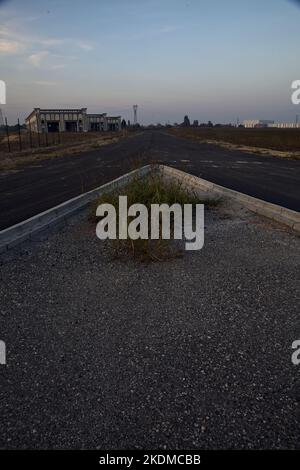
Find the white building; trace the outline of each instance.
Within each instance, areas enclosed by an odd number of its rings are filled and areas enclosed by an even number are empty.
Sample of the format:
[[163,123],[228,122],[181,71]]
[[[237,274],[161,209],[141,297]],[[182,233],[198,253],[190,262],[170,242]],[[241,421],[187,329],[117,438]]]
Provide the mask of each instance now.
[[274,123],[268,126],[268,127],[277,128],[300,128],[300,123],[286,123],[280,122],[282,123],[277,122],[279,123]]
[[270,120],[263,120],[257,119],[253,119],[251,120],[244,120],[243,122],[243,126],[244,124],[245,128],[267,127],[270,125],[274,124],[274,121]]
[[25,120],[25,123],[29,129],[33,132],[47,133],[52,132],[85,132],[92,131],[96,132],[109,131],[117,131],[121,129],[121,116],[109,116],[105,113],[99,114],[87,114],[87,108],[73,109],[47,109],[35,108]]

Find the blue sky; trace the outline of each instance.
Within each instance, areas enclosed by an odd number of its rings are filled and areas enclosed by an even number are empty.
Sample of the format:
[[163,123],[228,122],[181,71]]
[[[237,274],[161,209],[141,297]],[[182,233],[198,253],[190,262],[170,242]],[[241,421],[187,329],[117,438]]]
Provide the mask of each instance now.
[[12,123],[19,115],[22,119],[34,107],[88,107],[89,111],[120,114],[127,119],[132,119],[132,104],[139,104],[139,120],[144,123],[182,122],[184,114],[200,121],[235,122],[236,118],[260,118],[293,121],[300,108],[291,104],[291,82],[300,78],[300,3],[287,0],[109,0],[48,0],[0,1],[0,78],[7,83],[7,104],[1,107]]

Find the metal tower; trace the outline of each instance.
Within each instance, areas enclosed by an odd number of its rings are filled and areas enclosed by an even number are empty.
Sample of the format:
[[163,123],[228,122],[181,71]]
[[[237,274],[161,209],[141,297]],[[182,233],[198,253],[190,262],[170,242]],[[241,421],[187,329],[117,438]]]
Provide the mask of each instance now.
[[137,110],[138,106],[136,103],[134,106],[133,104],[134,118],[134,125],[138,124],[137,123]]

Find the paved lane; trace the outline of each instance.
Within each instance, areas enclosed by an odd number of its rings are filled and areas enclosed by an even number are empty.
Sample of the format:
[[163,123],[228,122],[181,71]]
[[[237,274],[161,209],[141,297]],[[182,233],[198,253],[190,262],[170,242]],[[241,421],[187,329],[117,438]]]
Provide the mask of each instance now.
[[296,210],[300,210],[300,161],[287,160],[271,157],[249,154],[238,151],[232,151],[179,138],[160,131],[145,131],[118,143],[107,146],[89,153],[44,161],[25,167],[14,172],[0,173],[1,198],[0,203],[0,229],[10,226],[119,176],[128,171],[152,161],[159,161],[236,190]]

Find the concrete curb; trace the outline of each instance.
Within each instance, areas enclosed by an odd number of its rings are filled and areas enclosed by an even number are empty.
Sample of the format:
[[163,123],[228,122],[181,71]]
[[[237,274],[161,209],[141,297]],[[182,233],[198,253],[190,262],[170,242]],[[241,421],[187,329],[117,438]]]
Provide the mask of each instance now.
[[189,174],[177,169],[163,165],[147,165],[124,175],[112,181],[76,197],[4,230],[0,232],[0,253],[8,250],[14,246],[26,240],[30,239],[36,234],[64,221],[73,214],[83,209],[91,202],[103,193],[112,191],[117,188],[121,188],[127,184],[135,177],[144,177],[150,173],[157,172],[165,178],[184,184],[195,191],[205,191],[213,195],[217,195],[235,200],[250,210],[287,226],[296,232],[300,234],[300,213],[247,195],[221,186],[201,178]]
[[0,253],[7,250],[16,245],[26,240],[30,239],[34,235],[55,225],[63,221],[76,212],[83,209],[92,201],[105,192],[110,192],[117,188],[123,187],[127,184],[135,177],[144,177],[149,173],[154,171],[153,165],[147,165],[124,175],[112,181],[83,194],[69,200],[22,222],[12,226],[0,232]]
[[222,197],[233,199],[253,212],[266,217],[290,227],[295,232],[300,233],[300,213],[262,200],[224,187],[198,177],[189,174],[177,169],[163,165],[159,165],[159,171],[163,176],[186,185],[196,191],[197,189],[202,191],[204,190],[215,195],[216,194]]

